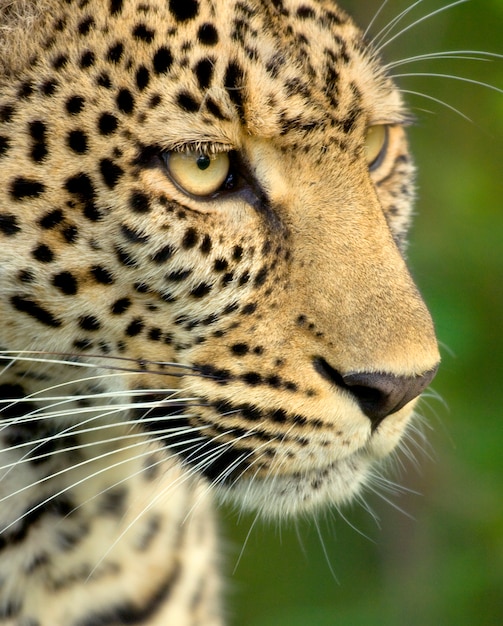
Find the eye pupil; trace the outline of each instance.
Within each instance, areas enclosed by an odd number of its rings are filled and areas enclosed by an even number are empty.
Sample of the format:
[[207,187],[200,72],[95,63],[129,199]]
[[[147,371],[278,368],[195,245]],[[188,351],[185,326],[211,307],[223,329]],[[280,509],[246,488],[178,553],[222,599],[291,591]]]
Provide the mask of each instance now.
[[198,156],[196,161],[198,169],[203,171],[207,169],[210,165],[211,164],[211,160],[209,156],[207,155],[202,154]]

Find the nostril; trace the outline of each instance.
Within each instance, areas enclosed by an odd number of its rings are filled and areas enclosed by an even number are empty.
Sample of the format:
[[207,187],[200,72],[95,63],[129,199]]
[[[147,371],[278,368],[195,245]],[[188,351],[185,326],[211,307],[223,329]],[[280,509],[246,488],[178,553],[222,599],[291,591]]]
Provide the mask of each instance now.
[[389,415],[396,412],[417,396],[421,394],[435,376],[438,366],[420,375],[412,376],[399,376],[392,374],[377,372],[359,372],[342,374],[333,368],[322,358],[316,357],[313,361],[314,369],[326,379],[350,392],[358,403],[362,411],[373,422],[373,428],[377,427],[380,422]]

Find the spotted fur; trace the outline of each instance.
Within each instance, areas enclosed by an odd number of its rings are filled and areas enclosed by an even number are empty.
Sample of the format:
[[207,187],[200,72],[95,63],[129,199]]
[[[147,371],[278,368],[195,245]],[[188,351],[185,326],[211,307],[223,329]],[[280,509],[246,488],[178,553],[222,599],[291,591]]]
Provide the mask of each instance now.
[[[413,169],[403,129],[409,119],[400,95],[349,17],[329,0],[2,0],[0,58],[0,343],[5,365],[0,378],[2,404],[0,508],[0,624],[22,626],[84,626],[128,624],[221,625],[218,549],[213,510],[213,492],[269,516],[295,515],[327,503],[346,501],[362,487],[373,463],[393,450],[411,419],[414,401],[437,369],[438,356],[432,323],[405,265],[404,249],[413,196]],[[170,154],[189,151],[229,155],[230,169],[224,185],[205,197],[194,195],[178,184],[168,169]],[[387,142],[370,168],[365,156],[366,132],[376,124],[386,126]]]

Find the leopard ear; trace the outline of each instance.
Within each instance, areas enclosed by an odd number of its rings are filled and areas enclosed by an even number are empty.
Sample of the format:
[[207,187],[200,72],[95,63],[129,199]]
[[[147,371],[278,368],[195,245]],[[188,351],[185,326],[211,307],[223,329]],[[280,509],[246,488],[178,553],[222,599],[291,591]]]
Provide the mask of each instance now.
[[28,63],[41,41],[47,21],[53,13],[50,8],[54,5],[54,0],[0,0],[0,84],[8,77],[19,73]]

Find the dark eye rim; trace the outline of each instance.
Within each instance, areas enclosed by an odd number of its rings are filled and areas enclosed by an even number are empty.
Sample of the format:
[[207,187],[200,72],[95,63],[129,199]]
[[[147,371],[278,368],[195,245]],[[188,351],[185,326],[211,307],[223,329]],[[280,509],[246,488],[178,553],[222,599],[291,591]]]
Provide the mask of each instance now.
[[389,146],[390,124],[382,124],[384,131],[385,135],[384,139],[383,144],[380,151],[373,161],[368,164],[368,168],[370,172],[377,170],[383,163],[387,154]]
[[172,154],[176,152],[175,150],[168,150],[160,152],[160,157],[164,171],[172,184],[182,193],[186,196],[196,201],[200,202],[211,201],[225,194],[237,191],[243,178],[240,174],[239,157],[235,151],[231,151],[227,152],[229,159],[229,171],[224,181],[221,186],[210,194],[204,195],[200,195],[192,194],[180,185],[171,173],[169,166],[169,159]]

